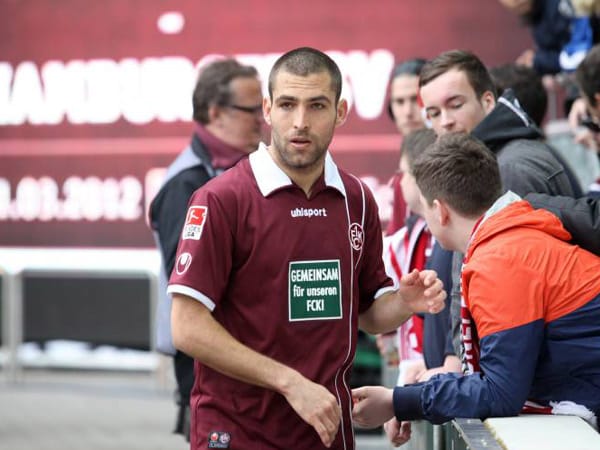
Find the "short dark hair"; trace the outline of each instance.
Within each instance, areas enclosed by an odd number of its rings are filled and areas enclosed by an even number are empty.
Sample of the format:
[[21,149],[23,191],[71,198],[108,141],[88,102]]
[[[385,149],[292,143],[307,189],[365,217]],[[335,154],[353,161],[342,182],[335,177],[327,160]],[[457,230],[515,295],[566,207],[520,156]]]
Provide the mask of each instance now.
[[413,175],[420,190],[430,206],[436,198],[445,201],[460,214],[471,218],[478,217],[491,206],[502,193],[502,185],[498,166],[495,155],[478,139],[466,133],[451,133],[439,137],[437,141],[417,157],[413,165]]
[[575,73],[576,80],[579,87],[583,94],[588,100],[591,105],[595,107],[597,102],[594,96],[600,92],[600,44],[597,44],[589,50],[585,57],[578,66]]
[[419,87],[423,87],[441,75],[451,70],[455,69],[464,72],[471,86],[479,99],[485,92],[490,91],[496,98],[496,90],[492,81],[491,77],[482,61],[474,53],[464,50],[450,50],[439,55],[425,64],[422,69],[419,80]]
[[243,65],[233,59],[223,59],[212,62],[201,69],[194,89],[192,101],[193,103],[193,116],[194,120],[202,124],[209,124],[209,107],[213,105],[224,106],[230,104],[232,100],[232,93],[230,87],[231,80],[242,77],[249,78],[258,78],[258,72],[254,67]]
[[543,85],[541,76],[532,68],[526,66],[513,63],[509,63],[491,68],[489,72],[499,95],[506,89],[511,88],[524,111],[525,111],[538,126],[541,126],[546,113],[548,98],[547,92]]
[[404,137],[403,138],[401,146],[401,157],[406,158],[411,172],[412,172],[414,162],[417,156],[436,141],[436,134],[432,129],[426,128],[422,128],[411,132]]
[[403,61],[397,64],[392,71],[390,80],[394,80],[396,78],[400,76],[406,75],[419,76],[423,67],[426,62],[426,59],[420,58],[411,58]]
[[276,78],[279,72],[283,70],[294,75],[305,77],[312,74],[326,72],[330,75],[331,81],[331,87],[335,95],[335,101],[338,102],[341,96],[342,82],[342,77],[338,66],[328,55],[316,49],[309,47],[301,47],[292,50],[284,54],[278,58],[270,72],[268,84],[268,90],[271,101],[273,98],[273,91]]

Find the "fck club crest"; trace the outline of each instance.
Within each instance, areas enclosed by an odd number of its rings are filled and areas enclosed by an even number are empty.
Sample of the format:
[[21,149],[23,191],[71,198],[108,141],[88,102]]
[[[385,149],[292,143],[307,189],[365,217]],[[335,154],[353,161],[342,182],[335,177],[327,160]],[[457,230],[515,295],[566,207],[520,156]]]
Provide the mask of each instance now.
[[364,233],[363,229],[361,225],[355,222],[350,225],[349,230],[349,238],[351,245],[354,250],[359,251],[362,249],[364,237]]

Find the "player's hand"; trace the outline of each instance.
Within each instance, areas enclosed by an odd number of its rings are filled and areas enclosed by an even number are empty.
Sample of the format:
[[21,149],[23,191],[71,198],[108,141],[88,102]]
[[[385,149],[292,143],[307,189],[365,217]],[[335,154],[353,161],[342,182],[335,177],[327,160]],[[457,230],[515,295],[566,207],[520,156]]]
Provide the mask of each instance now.
[[437,273],[432,270],[427,270],[419,271],[415,269],[401,278],[399,290],[401,296],[409,309],[414,313],[418,313],[422,312],[435,314],[444,309],[445,305],[444,301],[447,295],[444,289],[443,282],[437,277]]
[[303,377],[301,377],[291,390],[285,396],[288,402],[301,418],[315,429],[324,445],[329,448],[332,444],[337,434],[341,418],[341,410],[335,398],[326,388]]
[[405,421],[399,422],[395,417],[388,421],[384,425],[384,430],[390,442],[396,447],[398,447],[410,440],[411,434],[411,422]]
[[351,390],[354,404],[352,413],[353,419],[358,426],[365,428],[374,428],[381,425],[394,416],[393,405],[393,390],[379,386],[368,386]]

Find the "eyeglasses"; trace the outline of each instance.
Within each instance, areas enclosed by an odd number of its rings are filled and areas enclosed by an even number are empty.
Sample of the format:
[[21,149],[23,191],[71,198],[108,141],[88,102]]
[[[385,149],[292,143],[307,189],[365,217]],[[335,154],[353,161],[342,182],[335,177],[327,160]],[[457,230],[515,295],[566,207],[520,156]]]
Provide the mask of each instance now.
[[262,106],[261,104],[253,106],[245,106],[233,104],[229,104],[224,106],[227,107],[234,109],[251,114],[256,114],[261,113],[262,115]]

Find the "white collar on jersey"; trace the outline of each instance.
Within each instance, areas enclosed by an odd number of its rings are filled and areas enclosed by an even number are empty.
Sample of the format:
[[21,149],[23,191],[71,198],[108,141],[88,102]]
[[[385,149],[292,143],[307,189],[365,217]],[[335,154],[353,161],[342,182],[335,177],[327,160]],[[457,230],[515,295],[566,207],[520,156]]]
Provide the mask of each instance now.
[[[251,167],[259,188],[263,196],[267,196],[275,190],[282,187],[291,185],[292,181],[275,162],[269,153],[265,144],[261,142],[259,145],[258,150],[250,154],[249,159]],[[328,151],[326,154],[324,167],[325,179],[325,184],[336,189],[346,196],[346,191],[337,167]]]

